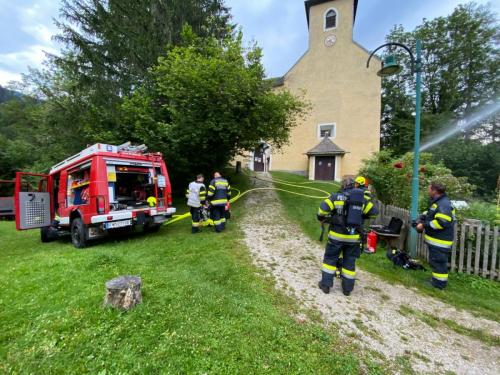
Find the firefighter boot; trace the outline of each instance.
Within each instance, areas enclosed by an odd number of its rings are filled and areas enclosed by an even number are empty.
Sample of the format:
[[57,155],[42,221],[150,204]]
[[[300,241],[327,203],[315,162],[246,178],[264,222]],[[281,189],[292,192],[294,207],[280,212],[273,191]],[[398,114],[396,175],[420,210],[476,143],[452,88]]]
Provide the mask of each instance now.
[[322,283],[320,280],[318,283],[318,287],[324,292],[322,293],[329,294],[330,290],[330,287],[323,284]]

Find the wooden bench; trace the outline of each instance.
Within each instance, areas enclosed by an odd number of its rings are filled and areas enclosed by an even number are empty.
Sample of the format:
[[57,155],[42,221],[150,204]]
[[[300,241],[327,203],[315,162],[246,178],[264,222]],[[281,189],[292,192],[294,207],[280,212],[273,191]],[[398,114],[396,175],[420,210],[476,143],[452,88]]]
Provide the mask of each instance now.
[[[374,225],[370,226],[371,230],[376,233],[380,240],[384,241],[386,244],[386,250],[388,251],[393,249],[397,249],[404,250],[408,231],[408,226],[401,219],[394,217],[388,218],[384,217],[384,221],[389,223],[386,225]],[[393,233],[389,233],[381,230],[383,228],[390,228],[396,218],[396,220],[401,220],[400,227],[398,224],[399,230],[394,231]]]

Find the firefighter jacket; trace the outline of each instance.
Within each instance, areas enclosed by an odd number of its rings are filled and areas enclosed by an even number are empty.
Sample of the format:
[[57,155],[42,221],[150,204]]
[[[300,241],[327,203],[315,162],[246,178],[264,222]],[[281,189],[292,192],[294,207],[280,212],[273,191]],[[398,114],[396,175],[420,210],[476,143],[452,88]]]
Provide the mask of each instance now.
[[[319,221],[325,221],[330,224],[329,233],[329,240],[347,243],[359,243],[361,240],[362,223],[356,227],[346,225],[346,217],[349,204],[348,197],[350,189],[338,193],[334,193],[328,198],[323,201],[320,205],[317,215]],[[378,213],[378,210],[372,201],[367,199],[365,195],[363,200],[362,211],[362,219],[374,218]]]
[[364,190],[364,196],[367,201],[371,201],[373,198],[372,194],[368,188],[364,187],[362,187],[362,190]]
[[210,182],[208,193],[208,197],[210,202],[213,206],[226,206],[231,196],[231,188],[227,180],[221,177],[214,179]]
[[430,245],[446,249],[450,249],[453,244],[454,235],[455,211],[449,199],[445,194],[432,200],[430,208],[422,217],[425,230],[424,237],[426,243]]
[[188,188],[186,192],[186,197],[188,200],[187,205],[191,207],[198,208],[205,203],[207,193],[206,188],[204,184],[196,181],[190,183]]

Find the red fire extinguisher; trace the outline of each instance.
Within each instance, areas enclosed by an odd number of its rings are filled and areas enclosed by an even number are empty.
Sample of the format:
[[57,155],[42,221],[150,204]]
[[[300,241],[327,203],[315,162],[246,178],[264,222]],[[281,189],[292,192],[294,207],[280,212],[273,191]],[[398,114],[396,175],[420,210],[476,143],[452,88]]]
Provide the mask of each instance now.
[[375,253],[376,252],[377,244],[378,237],[376,233],[372,231],[370,231],[367,236],[367,251],[371,253]]

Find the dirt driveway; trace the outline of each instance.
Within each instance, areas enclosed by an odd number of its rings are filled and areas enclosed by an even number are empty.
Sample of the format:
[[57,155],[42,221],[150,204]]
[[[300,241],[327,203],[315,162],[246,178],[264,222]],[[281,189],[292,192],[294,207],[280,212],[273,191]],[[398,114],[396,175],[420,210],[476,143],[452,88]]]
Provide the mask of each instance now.
[[[326,296],[317,287],[324,248],[306,237],[298,226],[288,219],[275,192],[271,190],[249,195],[245,202],[247,213],[241,220],[241,226],[245,234],[245,241],[252,254],[255,263],[269,272],[276,279],[276,286],[299,300],[302,306],[319,311],[324,322],[338,326],[342,335],[357,338],[362,345],[383,354],[387,359],[408,358],[414,370],[419,373],[443,373],[450,371],[459,374],[498,374],[500,366],[500,351],[498,347],[491,347],[478,340],[457,333],[443,324],[432,327],[424,322],[422,317],[428,314],[445,319],[451,319],[462,326],[473,329],[483,329],[496,336],[500,336],[500,324],[486,319],[479,318],[402,286],[391,285],[370,273],[359,270],[355,288],[351,296],[345,298],[340,289],[340,283],[336,280],[332,292]],[[258,180],[257,185],[270,186]]]

